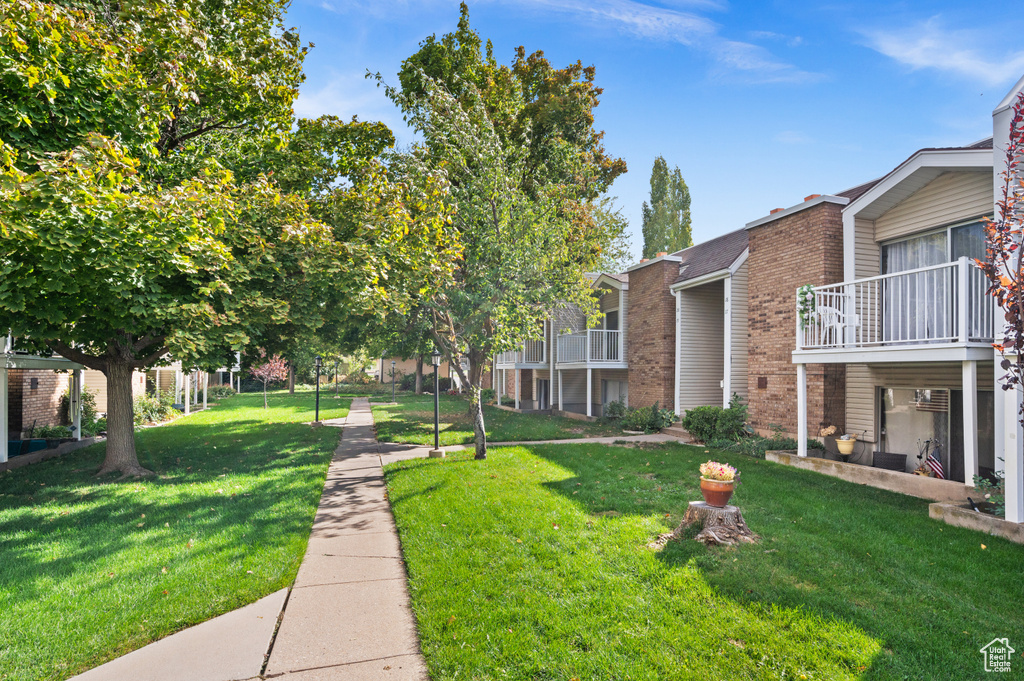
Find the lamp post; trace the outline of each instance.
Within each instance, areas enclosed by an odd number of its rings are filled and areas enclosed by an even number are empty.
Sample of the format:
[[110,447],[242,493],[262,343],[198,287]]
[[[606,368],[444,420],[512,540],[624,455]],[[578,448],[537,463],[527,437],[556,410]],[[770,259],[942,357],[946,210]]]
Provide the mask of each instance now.
[[439,396],[438,369],[441,359],[441,354],[436,348],[431,355],[431,363],[433,367],[434,381],[434,449],[429,452],[429,458],[443,458],[446,454],[439,448]]
[[392,392],[393,392],[392,399],[393,404],[396,402],[395,387],[395,368],[396,362],[392,359],[391,364]]
[[340,361],[335,359],[334,366],[334,380],[336,392],[336,398],[338,395],[338,369]]
[[315,358],[316,380],[316,395],[315,418],[315,422],[319,422],[320,383],[320,372],[322,360],[322,356],[318,355]]

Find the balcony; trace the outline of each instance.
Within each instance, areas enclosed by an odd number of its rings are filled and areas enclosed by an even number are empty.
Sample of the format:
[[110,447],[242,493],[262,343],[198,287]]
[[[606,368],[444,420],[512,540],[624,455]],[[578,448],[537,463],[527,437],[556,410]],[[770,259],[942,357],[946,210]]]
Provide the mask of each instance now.
[[496,365],[499,369],[517,368],[544,368],[548,365],[547,344],[545,340],[530,340],[525,342],[520,350],[509,351],[497,354]]
[[807,319],[802,325],[800,320],[801,300],[797,301],[797,345],[793,359],[809,362],[931,361],[990,358],[994,332],[995,303],[986,293],[988,280],[972,261],[965,257],[958,261],[811,289],[810,300],[803,301]]
[[591,329],[585,332],[558,336],[556,366],[571,365],[583,367],[595,366],[600,367],[625,368],[626,362],[624,353],[622,332],[618,330],[609,330]]

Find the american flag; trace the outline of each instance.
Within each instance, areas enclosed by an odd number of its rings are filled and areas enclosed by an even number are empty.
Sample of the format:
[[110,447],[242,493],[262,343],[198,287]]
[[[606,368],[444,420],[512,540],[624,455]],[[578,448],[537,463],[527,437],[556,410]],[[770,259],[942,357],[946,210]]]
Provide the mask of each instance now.
[[944,476],[942,462],[931,453],[927,454],[926,462],[929,468],[937,479],[945,479]]

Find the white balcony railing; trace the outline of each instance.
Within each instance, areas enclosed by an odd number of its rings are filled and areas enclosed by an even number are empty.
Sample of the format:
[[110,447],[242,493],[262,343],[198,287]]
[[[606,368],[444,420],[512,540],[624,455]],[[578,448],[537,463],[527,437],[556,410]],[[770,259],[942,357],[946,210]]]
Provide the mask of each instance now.
[[964,257],[954,262],[832,285],[816,287],[812,290],[813,304],[797,299],[798,312],[802,302],[808,318],[803,326],[797,321],[797,347],[802,350],[921,345],[944,343],[992,343],[995,306],[993,300],[987,295],[988,281],[984,274],[970,259]]
[[557,359],[558,363],[587,363],[591,364],[612,363],[621,363],[625,361],[622,345],[622,332],[618,330],[608,330],[590,329],[583,333],[570,334],[558,336],[558,352]]
[[497,360],[497,365],[532,364],[543,365],[547,363],[547,343],[543,340],[528,340],[523,345],[522,349],[518,350],[499,353]]

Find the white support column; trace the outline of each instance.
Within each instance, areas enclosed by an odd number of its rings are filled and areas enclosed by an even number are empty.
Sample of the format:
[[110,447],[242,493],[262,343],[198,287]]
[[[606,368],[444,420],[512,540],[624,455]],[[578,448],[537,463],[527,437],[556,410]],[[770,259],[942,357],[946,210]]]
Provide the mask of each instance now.
[[731,382],[732,359],[731,354],[732,347],[731,288],[732,281],[731,277],[726,277],[723,287],[724,291],[723,309],[724,325],[723,345],[724,349],[723,368],[724,366],[722,385],[723,393],[722,404],[723,408],[729,408],[732,389]]
[[204,372],[202,375],[203,377],[203,408],[204,410],[208,408],[208,388],[209,374]]
[[680,364],[681,326],[681,304],[680,291],[672,291],[675,301],[675,343],[673,356],[674,376],[674,410],[677,417],[681,416],[680,398],[681,376]]
[[1020,387],[1007,391],[1002,391],[1004,398],[1005,445],[1002,452],[1004,473],[1006,520],[1018,523],[1024,523],[1024,431],[1021,427],[1019,410],[1022,397]]
[[229,371],[229,386],[233,388],[234,388],[234,375],[232,371]]
[[495,385],[496,404],[501,407],[502,390],[504,386],[504,370],[495,368],[493,376],[494,376],[493,381]]
[[82,440],[81,429],[82,403],[81,396],[83,381],[83,373],[81,369],[77,369],[72,372],[69,390],[71,416],[74,440]]
[[190,382],[190,374],[188,373],[182,372],[184,403],[184,414],[187,415],[191,413],[190,402],[191,395]]
[[514,406],[516,410],[520,409],[521,384],[520,386],[521,369],[514,369]]
[[797,393],[798,403],[797,426],[798,456],[803,458],[807,457],[807,379],[806,364],[801,363],[797,365]]
[[200,380],[200,374],[197,370],[195,373],[195,381],[193,387],[193,403],[198,406],[199,398],[199,389],[201,381]]
[[588,417],[592,417],[592,369],[588,367],[587,370],[586,401],[586,414]]
[[974,487],[974,476],[978,474],[978,416],[977,393],[977,361],[963,361],[962,366],[963,422],[964,468],[965,486]]
[[957,302],[958,327],[957,331],[960,343],[966,343],[970,340],[968,330],[969,326],[968,319],[969,312],[968,303],[970,297],[968,293],[969,289],[969,282],[968,278],[969,268],[969,262],[967,256],[959,257],[957,271],[958,282],[957,287]]
[[562,370],[558,368],[557,372],[558,386],[558,408],[559,412],[564,411],[563,406],[563,397],[562,374]]
[[181,403],[182,375],[180,369],[175,368],[174,373],[174,403]]
[[8,370],[5,365],[0,365],[0,447],[0,463],[8,461],[8,441],[9,437],[8,424]]

